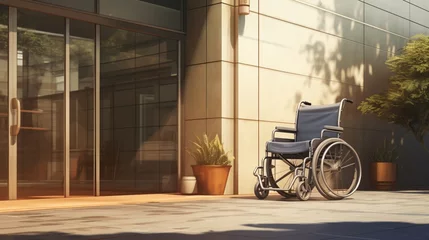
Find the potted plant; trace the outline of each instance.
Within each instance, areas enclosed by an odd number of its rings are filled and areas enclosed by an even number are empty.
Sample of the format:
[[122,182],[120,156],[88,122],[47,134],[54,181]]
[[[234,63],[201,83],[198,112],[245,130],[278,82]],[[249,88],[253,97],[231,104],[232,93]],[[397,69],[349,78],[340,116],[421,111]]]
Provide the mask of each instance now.
[[197,140],[193,144],[196,148],[192,151],[187,150],[197,163],[192,166],[193,172],[197,182],[197,188],[198,194],[211,195],[223,195],[224,193],[228,177],[231,167],[231,161],[235,158],[226,152],[217,134],[211,141],[205,133],[202,139],[196,136]]
[[382,148],[378,148],[375,152],[371,166],[371,170],[373,183],[375,190],[393,190],[395,186],[396,180],[396,171],[397,167],[395,162],[398,158],[397,150],[397,146],[392,144],[388,144],[385,138]]

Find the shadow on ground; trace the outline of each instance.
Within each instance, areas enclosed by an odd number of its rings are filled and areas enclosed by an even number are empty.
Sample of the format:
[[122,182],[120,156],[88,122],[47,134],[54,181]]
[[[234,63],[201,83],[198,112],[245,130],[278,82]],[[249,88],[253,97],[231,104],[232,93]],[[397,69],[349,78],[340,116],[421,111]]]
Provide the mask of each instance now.
[[[99,232],[103,232],[104,227],[100,229],[94,226],[93,230],[81,231],[86,233],[82,235],[58,232],[30,233],[15,235],[0,235],[0,239],[27,239],[31,240],[40,239],[129,239],[181,240],[183,239],[196,240],[207,239],[211,240],[220,239],[224,240],[235,239],[287,239],[287,237],[304,240],[309,239],[403,239],[429,239],[429,224],[415,224],[403,222],[332,222],[330,223],[300,224],[253,224],[241,225],[247,230],[213,231],[193,234],[180,232],[172,230],[168,233],[144,233],[144,227],[136,227],[135,231],[139,231],[141,233],[123,232],[117,228],[118,233],[104,234],[90,234],[94,231]],[[197,230],[198,224],[195,229],[182,229],[181,231],[190,231]],[[107,232],[114,232],[113,228],[107,228]],[[168,228],[163,231],[168,232]],[[78,229],[71,229],[69,232],[74,230]]]

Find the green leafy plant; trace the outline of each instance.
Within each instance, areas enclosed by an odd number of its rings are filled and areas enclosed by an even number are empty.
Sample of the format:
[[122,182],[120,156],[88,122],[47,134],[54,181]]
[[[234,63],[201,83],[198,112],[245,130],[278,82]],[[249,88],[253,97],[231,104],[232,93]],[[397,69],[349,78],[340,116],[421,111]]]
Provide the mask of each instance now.
[[192,151],[188,149],[188,153],[196,160],[196,165],[224,165],[222,166],[230,165],[234,157],[229,155],[229,153],[225,151],[223,145],[220,140],[217,134],[211,141],[205,133],[202,138],[196,137],[197,141],[193,142],[194,147],[195,145],[195,150]]
[[359,105],[358,109],[364,114],[374,114],[379,118],[398,125],[402,126],[412,133],[416,139],[428,153],[429,149],[425,145],[424,138],[429,130],[429,36],[423,35],[416,35],[410,39],[400,55],[394,56],[388,59],[386,64],[390,70],[394,73],[389,79],[389,86],[387,91],[383,93],[373,95],[369,97]]
[[385,139],[382,147],[377,148],[375,152],[373,157],[373,161],[378,162],[395,162],[399,157],[397,150],[397,145],[393,144],[387,144],[389,143]]

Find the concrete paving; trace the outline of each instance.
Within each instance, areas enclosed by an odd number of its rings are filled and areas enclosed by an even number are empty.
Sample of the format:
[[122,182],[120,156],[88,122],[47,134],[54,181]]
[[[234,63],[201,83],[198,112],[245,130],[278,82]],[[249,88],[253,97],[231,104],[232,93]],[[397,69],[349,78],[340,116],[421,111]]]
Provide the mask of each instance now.
[[429,239],[429,192],[424,191],[392,192],[360,192],[355,193],[351,198],[339,201],[328,201],[316,195],[308,201],[302,202],[295,199],[283,199],[273,192],[267,200],[260,200],[249,196],[197,199],[190,201],[176,201],[132,203],[74,208],[11,212],[0,213],[0,239],[141,239],[174,240],[189,239],[193,240],[268,239],[387,239]]

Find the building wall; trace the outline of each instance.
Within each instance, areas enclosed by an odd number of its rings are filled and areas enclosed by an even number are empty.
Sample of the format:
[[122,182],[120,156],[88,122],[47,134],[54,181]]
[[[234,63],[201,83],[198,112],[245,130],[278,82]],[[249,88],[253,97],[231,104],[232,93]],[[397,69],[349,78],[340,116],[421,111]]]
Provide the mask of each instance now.
[[[363,170],[361,189],[370,189],[369,169],[371,153],[380,145],[385,137],[402,144],[401,157],[398,163],[398,188],[412,188],[429,186],[429,175],[424,173],[424,169],[429,166],[428,156],[410,135],[405,135],[402,129],[379,120],[372,116],[364,116],[356,109],[361,101],[371,95],[385,90],[390,73],[384,62],[407,44],[408,38],[418,33],[429,33],[429,4],[424,0],[405,1],[397,0],[251,0],[251,14],[238,17],[236,6],[232,15],[233,23],[222,20],[221,34],[230,26],[234,29],[235,42],[232,46],[233,56],[229,55],[231,44],[224,39],[234,42],[229,35],[222,35],[221,48],[210,47],[214,23],[210,21],[211,12],[221,4],[223,9],[233,7],[230,3],[205,4],[203,0],[188,1],[193,7],[188,12],[188,46],[187,59],[186,96],[192,96],[185,104],[185,131],[185,140],[192,131],[212,130],[210,110],[214,102],[209,100],[213,93],[220,95],[209,86],[212,66],[215,54],[224,56],[226,50],[228,58],[222,58],[222,65],[235,72],[233,81],[230,75],[221,75],[222,84],[234,82],[235,86],[234,94],[233,115],[223,115],[219,118],[231,127],[221,126],[222,136],[228,136],[228,143],[234,138],[235,167],[234,192],[240,194],[251,194],[256,180],[251,173],[265,153],[265,144],[271,137],[271,133],[275,126],[294,126],[296,106],[302,99],[317,104],[330,104],[345,98],[353,99],[355,104],[346,106],[341,124],[346,128],[344,138],[359,152]],[[231,91],[222,89],[221,106],[229,101],[223,95],[231,96]],[[201,95],[190,94],[189,88]],[[189,158],[185,155],[185,164],[189,164]],[[198,113],[188,109],[201,109]],[[222,16],[229,15],[222,9]],[[186,169],[185,174],[191,173]]]
[[[192,141],[196,140],[195,136],[201,136],[206,133],[213,138],[217,133],[225,145],[225,149],[235,155],[234,148],[234,135],[235,131],[234,116],[234,47],[235,43],[234,30],[235,23],[234,16],[234,0],[224,0],[220,1],[212,0],[188,0],[187,13],[187,28],[185,80],[182,85],[183,93],[183,115],[182,124],[183,128],[182,143],[182,176],[193,175],[191,167],[195,162],[187,152],[186,149],[192,149]],[[230,173],[225,193],[231,195],[234,191],[234,177],[235,167],[231,167]]]

